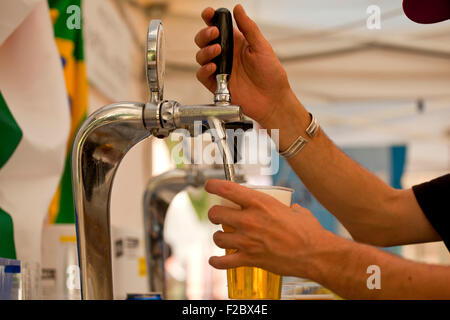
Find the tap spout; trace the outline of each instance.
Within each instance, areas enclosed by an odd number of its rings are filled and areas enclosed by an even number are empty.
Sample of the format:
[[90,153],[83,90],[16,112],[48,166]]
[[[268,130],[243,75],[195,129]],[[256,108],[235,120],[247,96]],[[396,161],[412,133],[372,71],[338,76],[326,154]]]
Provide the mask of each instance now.
[[223,166],[226,180],[232,181],[236,180],[235,174],[234,163],[234,156],[231,151],[227,143],[226,131],[225,130],[224,123],[220,120],[214,117],[213,117],[208,120],[210,128],[214,129],[214,134],[212,137],[214,142],[217,143],[219,150],[222,155],[223,162]]

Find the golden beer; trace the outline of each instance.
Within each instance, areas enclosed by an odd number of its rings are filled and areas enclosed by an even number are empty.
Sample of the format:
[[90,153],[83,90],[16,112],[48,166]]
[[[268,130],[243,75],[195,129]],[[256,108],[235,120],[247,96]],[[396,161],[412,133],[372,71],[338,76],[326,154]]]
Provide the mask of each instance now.
[[281,289],[282,285],[281,276],[260,268],[252,267],[237,267],[239,268],[227,269],[228,295],[230,299],[280,299],[281,295]]
[[[237,268],[227,269],[228,295],[230,299],[280,299],[281,297],[282,277],[281,276],[257,267],[239,267]],[[289,207],[290,207],[293,190],[288,188],[273,186],[245,186],[270,195]],[[222,205],[235,208],[239,208],[237,205],[225,199],[222,199]],[[223,230],[226,232],[234,232],[231,227],[223,225]],[[236,251],[235,249],[226,249],[226,255],[230,254]]]

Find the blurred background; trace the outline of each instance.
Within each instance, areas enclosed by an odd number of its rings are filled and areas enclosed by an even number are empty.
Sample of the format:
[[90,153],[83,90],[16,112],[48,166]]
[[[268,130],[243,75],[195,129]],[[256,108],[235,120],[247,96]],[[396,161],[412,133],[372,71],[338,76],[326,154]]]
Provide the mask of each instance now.
[[[149,20],[155,18],[163,20],[166,36],[166,59],[165,97],[185,103],[209,103],[213,97],[196,79],[195,45],[193,39],[197,31],[204,27],[199,13],[207,6],[232,8],[236,3],[242,3],[250,17],[254,19],[273,47],[287,71],[291,85],[300,101],[320,119],[321,125],[332,140],[356,160],[396,187],[406,188],[449,172],[450,162],[450,23],[446,22],[433,25],[419,25],[409,20],[403,13],[400,0],[347,0],[307,0],[277,1],[263,0],[231,1],[92,0],[84,2],[83,12],[84,16],[87,72],[90,84],[89,97],[90,111],[116,100],[146,100],[148,95],[144,71],[145,36]],[[151,177],[173,168],[166,145],[162,140],[144,141],[129,153],[119,169],[113,191],[112,204],[112,224],[141,229],[142,191]],[[176,198],[168,215],[166,237],[183,260],[184,267],[173,273],[181,279],[190,278],[190,297],[202,298],[206,294],[199,275],[188,271],[196,260],[197,268],[207,268],[206,259],[211,249],[201,249],[208,237],[196,239],[194,230],[202,228],[202,224],[197,221],[188,197],[182,193]],[[271,181],[253,180],[269,184],[273,182],[297,187],[297,202],[311,208],[323,225],[345,236],[345,231],[311,197],[291,173],[282,171]],[[414,260],[448,264],[450,260],[447,250],[441,242],[392,248],[393,252]],[[369,29],[367,24],[371,13],[367,11],[372,4],[380,8],[380,28]]]
[[[415,24],[404,15],[401,0],[246,0],[240,1],[192,0],[86,0],[82,2],[84,53],[88,84],[88,114],[107,104],[119,101],[148,101],[149,94],[145,73],[145,51],[147,30],[150,19],[161,19],[164,25],[166,42],[164,55],[166,66],[164,97],[186,104],[205,104],[213,102],[213,96],[197,81],[194,36],[204,25],[199,13],[207,6],[232,8],[240,2],[273,47],[288,74],[291,87],[308,110],[316,115],[328,136],[351,157],[396,188],[407,188],[450,172],[450,21],[429,25]],[[124,292],[147,292],[143,234],[143,193],[151,178],[176,167],[171,159],[167,141],[147,138],[126,155],[116,175],[111,202],[111,218],[114,241],[117,297],[123,297]],[[227,298],[225,271],[213,270],[207,262],[209,256],[224,253],[213,244],[211,236],[216,229],[205,218],[210,199],[205,199],[201,189],[179,193],[170,206],[165,227],[165,236],[172,254],[167,263],[172,298],[206,299]],[[60,253],[72,258],[63,263],[76,265],[74,229],[72,224],[54,232],[47,224],[43,234],[43,288],[47,288],[47,298],[79,298],[79,291],[55,293],[56,280],[52,271],[61,267],[55,261]],[[345,237],[350,237],[346,231],[314,198],[281,158],[280,169],[274,176],[261,177],[255,168],[243,168],[250,183],[283,185],[295,188],[294,201],[310,209],[325,228]],[[450,264],[450,255],[442,242],[384,249],[410,259],[431,263]],[[372,18],[378,13],[381,23],[377,26]]]

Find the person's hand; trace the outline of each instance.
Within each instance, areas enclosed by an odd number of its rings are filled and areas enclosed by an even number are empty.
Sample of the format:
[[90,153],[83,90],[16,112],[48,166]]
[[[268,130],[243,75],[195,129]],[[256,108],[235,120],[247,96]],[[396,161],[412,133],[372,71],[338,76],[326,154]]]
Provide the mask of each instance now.
[[286,206],[271,196],[226,180],[209,180],[205,186],[206,191],[229,200],[242,208],[238,209],[215,205],[209,210],[208,215],[211,222],[215,224],[221,224],[233,228],[234,232],[227,232],[217,231],[212,238],[218,247],[226,249],[237,249],[234,253],[218,257],[216,256],[210,258],[209,263],[215,268],[224,269],[242,266],[253,266],[263,268],[277,274],[301,277],[314,278],[310,271],[314,269],[315,258],[327,250],[327,244],[334,235],[322,228],[320,224],[310,211],[296,204],[290,207]]
[[[263,36],[255,22],[248,17],[240,4],[234,8],[233,13],[238,29],[234,28],[234,56],[232,72],[229,84],[233,104],[241,105],[245,114],[263,125],[276,113],[282,98],[288,96],[290,89],[286,73],[274,52],[271,46]],[[215,12],[213,8],[209,7],[204,9],[201,15],[208,26],[197,33],[195,37],[195,42],[200,48],[196,56],[197,62],[202,66],[197,73],[197,77],[202,84],[213,93],[216,88],[216,82],[214,74],[217,66],[210,61],[221,53],[221,48],[219,44],[209,45],[210,42],[219,36],[219,31],[215,26],[211,26],[211,20]]]

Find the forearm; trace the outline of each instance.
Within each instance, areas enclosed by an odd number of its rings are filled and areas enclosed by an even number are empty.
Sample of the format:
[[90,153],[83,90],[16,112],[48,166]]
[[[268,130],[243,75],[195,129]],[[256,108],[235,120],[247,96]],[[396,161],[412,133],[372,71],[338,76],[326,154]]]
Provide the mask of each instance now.
[[[367,170],[359,165],[340,150],[334,144],[325,134],[323,130],[319,130],[316,136],[310,140],[304,149],[296,156],[289,160],[290,165],[310,191],[319,201],[323,205],[339,219],[354,237],[358,238],[360,232],[362,236],[370,236],[370,233],[378,234],[377,223],[381,229],[390,222],[382,216],[389,217],[390,211],[384,207],[388,202],[393,193],[393,189]],[[279,129],[279,142],[280,150],[285,150],[299,135],[306,136],[305,130],[311,120],[308,113],[292,92],[290,97],[285,98],[279,108],[276,116],[271,117],[271,121],[262,124],[268,129]]]
[[[329,233],[320,251],[314,256],[311,264],[309,278],[320,283],[342,297],[349,299],[450,299],[450,267],[419,263],[403,259],[376,248],[341,238]],[[369,285],[375,285],[375,275],[372,270],[368,273],[368,266],[379,266],[380,289],[375,288],[369,289]]]

